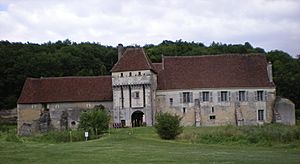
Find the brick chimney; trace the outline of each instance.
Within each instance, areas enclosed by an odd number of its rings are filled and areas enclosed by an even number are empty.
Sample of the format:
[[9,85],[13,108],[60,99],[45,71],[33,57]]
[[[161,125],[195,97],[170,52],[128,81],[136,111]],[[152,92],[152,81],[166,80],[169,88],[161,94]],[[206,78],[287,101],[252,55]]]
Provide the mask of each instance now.
[[124,49],[122,44],[118,44],[117,48],[118,52],[118,59],[119,61],[122,56]]

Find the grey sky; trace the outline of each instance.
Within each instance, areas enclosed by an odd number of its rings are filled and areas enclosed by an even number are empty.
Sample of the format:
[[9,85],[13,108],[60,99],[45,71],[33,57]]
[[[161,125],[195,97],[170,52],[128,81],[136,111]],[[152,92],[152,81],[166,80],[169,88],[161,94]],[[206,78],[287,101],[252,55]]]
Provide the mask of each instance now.
[[43,43],[43,42],[69,39],[73,41],[80,42],[88,41],[93,42],[98,42],[104,45],[110,45],[115,46],[119,43],[126,45],[137,44],[141,45],[148,44],[157,44],[165,40],[181,40],[201,42],[209,46],[213,41],[229,44],[243,43],[247,41],[251,43],[254,47],[261,47],[268,51],[278,49],[285,51],[294,56],[300,54],[300,1],[296,0],[188,0],[122,0],[112,0],[108,1],[94,0],[75,1],[61,0],[51,0],[47,1],[35,0],[0,0],[0,40]]

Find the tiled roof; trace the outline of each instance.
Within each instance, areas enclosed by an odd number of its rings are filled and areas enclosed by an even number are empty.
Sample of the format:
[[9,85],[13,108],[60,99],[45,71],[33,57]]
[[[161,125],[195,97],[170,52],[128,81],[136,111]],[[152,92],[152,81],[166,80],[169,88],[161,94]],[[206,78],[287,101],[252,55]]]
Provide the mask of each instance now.
[[155,67],[156,72],[160,72],[163,68],[162,67],[162,63],[153,63],[154,69]]
[[120,59],[114,66],[111,71],[114,72],[130,71],[143,70],[151,70],[155,72],[155,69],[147,55],[145,53],[143,49],[144,48],[127,48]]
[[273,83],[269,81],[267,73],[267,64],[266,57],[260,54],[238,55],[232,55],[220,55],[202,56],[180,57],[165,57],[162,64],[164,69],[158,74],[158,90],[177,89],[207,88],[215,88],[238,87],[274,87]]
[[45,78],[28,78],[25,82],[22,92],[18,100],[18,104],[37,103],[62,102],[73,102],[96,101],[112,101],[112,85],[111,76],[99,76],[97,77],[67,77]]

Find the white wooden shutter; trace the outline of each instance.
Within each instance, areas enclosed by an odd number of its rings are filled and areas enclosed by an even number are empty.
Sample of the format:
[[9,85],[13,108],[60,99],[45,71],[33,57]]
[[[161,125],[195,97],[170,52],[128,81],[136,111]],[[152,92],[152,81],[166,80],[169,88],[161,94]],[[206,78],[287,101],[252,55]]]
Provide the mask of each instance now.
[[218,102],[222,101],[221,100],[221,92],[219,91],[217,92],[218,96]]
[[249,99],[249,94],[247,90],[246,92],[245,95],[246,93],[245,97],[245,101],[248,101]]
[[254,91],[254,101],[257,101],[257,91]]
[[190,92],[189,94],[190,98],[190,102],[193,103],[193,92]]
[[267,101],[268,95],[267,91],[264,91],[264,101]]
[[203,92],[200,92],[199,94],[199,98],[200,102],[203,102],[203,97],[202,99]]
[[180,92],[180,103],[183,103],[183,94],[184,93]]
[[212,92],[209,92],[209,98],[210,102],[213,102]]
[[228,101],[231,101],[231,93],[232,92],[228,91]]

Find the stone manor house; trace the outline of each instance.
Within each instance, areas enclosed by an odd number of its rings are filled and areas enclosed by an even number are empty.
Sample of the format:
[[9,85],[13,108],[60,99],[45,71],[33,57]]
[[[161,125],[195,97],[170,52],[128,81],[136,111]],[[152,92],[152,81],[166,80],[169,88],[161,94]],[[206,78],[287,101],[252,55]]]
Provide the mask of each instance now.
[[155,122],[155,115],[159,112],[169,112],[182,116],[182,125],[189,126],[240,125],[254,125],[275,122],[280,122],[291,125],[296,123],[293,103],[286,99],[276,98],[276,89],[272,77],[272,66],[263,54],[234,54],[199,56],[169,57],[163,57],[161,63],[152,63],[142,48],[130,48],[124,49],[121,43],[118,47],[118,61],[111,70],[111,76],[79,77],[28,78],[25,83],[21,94],[18,100],[18,133],[23,136],[46,131],[50,129],[63,130],[76,128],[79,122],[80,113],[99,105],[103,105],[109,112],[111,116],[111,126],[118,127],[152,126]]

